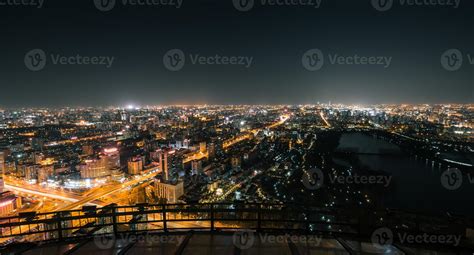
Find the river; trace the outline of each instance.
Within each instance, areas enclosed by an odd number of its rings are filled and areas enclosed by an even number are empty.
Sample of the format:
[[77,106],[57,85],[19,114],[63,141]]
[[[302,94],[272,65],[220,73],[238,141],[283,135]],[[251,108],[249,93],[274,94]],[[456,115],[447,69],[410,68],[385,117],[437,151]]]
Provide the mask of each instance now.
[[[362,164],[373,170],[382,170],[393,175],[392,179],[390,191],[382,195],[385,206],[387,207],[420,212],[433,213],[437,213],[452,212],[464,215],[471,215],[474,210],[474,203],[472,203],[472,197],[474,194],[474,184],[470,183],[468,177],[464,175],[463,183],[459,189],[451,191],[443,187],[440,180],[442,172],[448,168],[447,164],[440,167],[437,163],[433,165],[431,161],[426,159],[408,155],[401,153],[400,148],[396,145],[390,143],[362,133],[344,133],[340,138],[338,150],[357,150],[361,153],[358,157]],[[395,155],[377,155],[370,153],[386,152],[388,151],[395,153]]]

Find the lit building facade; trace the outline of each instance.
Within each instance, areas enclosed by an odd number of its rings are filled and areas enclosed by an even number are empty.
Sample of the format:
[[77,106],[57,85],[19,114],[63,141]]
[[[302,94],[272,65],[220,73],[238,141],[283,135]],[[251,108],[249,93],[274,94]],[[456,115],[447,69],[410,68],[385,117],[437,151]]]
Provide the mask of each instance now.
[[154,190],[157,197],[161,199],[165,199],[167,204],[168,203],[177,203],[179,198],[184,195],[184,186],[183,182],[169,183],[171,182],[163,182],[162,180],[158,179],[154,181]]
[[43,165],[45,166],[41,166],[38,170],[38,182],[40,183],[45,182],[51,177],[54,175],[54,165]]
[[21,207],[21,199],[9,191],[4,192],[0,193],[0,216],[6,216],[14,212]]
[[140,173],[143,169],[143,160],[140,158],[135,158],[128,161],[128,174],[133,175],[135,175],[140,174]]
[[110,175],[110,172],[108,168],[108,162],[107,158],[103,157],[101,158],[91,159],[85,160],[84,164],[82,164],[78,166],[81,176],[82,179],[91,179],[96,178],[105,177]]

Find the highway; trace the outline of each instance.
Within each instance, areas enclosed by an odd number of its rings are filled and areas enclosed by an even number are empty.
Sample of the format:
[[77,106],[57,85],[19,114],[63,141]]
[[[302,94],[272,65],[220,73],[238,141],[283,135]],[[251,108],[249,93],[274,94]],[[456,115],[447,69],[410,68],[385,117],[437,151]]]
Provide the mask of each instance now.
[[319,114],[322,119],[328,127],[331,127],[330,123],[328,122],[324,115],[322,111],[320,111],[320,114]]
[[83,205],[99,199],[105,196],[110,195],[123,189],[134,186],[141,183],[149,180],[154,177],[157,173],[157,167],[149,169],[145,173],[134,179],[123,183],[114,184],[110,184],[100,188],[92,192],[85,197],[73,203],[60,208],[60,210],[72,210],[80,207]]

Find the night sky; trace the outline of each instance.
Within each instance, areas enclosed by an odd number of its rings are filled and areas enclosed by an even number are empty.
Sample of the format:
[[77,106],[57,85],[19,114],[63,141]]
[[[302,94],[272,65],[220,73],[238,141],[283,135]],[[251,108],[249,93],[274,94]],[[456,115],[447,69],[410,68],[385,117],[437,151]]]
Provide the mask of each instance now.
[[[391,10],[380,12],[373,8],[370,0],[322,0],[320,8],[305,6],[267,6],[258,1],[250,11],[244,12],[236,10],[231,0],[184,0],[181,8],[170,6],[126,6],[119,0],[112,10],[104,12],[97,9],[93,0],[75,1],[45,1],[42,8],[31,6],[0,6],[0,49],[2,53],[0,59],[0,107],[85,106],[183,104],[199,103],[218,104],[293,104],[322,102],[371,104],[376,103],[474,103],[474,65],[469,63],[469,56],[474,57],[474,1],[461,0],[459,8],[432,6],[402,6],[397,0]],[[102,65],[65,65],[52,63],[50,54],[65,56],[114,56],[114,61],[110,69]],[[328,55],[384,56],[392,58],[390,66],[370,65],[347,65],[331,64]],[[254,58],[249,68],[239,65],[207,65],[193,64],[189,54],[207,56],[245,56]],[[187,58],[184,67],[178,71],[169,71],[163,63],[164,54],[172,49],[181,49]],[[441,64],[441,56],[447,49],[457,49],[463,54],[463,64],[457,71],[446,71]],[[324,53],[324,65],[320,70],[308,71],[302,65],[303,54],[314,47]],[[34,49],[43,49],[48,61],[41,71],[31,71],[25,65],[25,54]]]

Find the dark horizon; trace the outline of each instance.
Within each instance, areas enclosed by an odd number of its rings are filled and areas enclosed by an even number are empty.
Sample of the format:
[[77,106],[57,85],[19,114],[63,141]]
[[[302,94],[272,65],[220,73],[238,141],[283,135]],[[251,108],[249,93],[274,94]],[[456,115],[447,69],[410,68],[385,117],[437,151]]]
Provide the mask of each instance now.
[[75,109],[80,108],[97,108],[99,109],[116,108],[128,109],[130,105],[134,107],[130,110],[137,109],[141,109],[159,107],[179,107],[212,106],[298,106],[313,105],[311,106],[320,105],[326,105],[330,102],[332,106],[337,105],[368,107],[379,106],[396,105],[409,105],[413,106],[426,105],[432,106],[437,105],[463,105],[467,106],[474,105],[474,103],[457,103],[453,102],[437,103],[409,103],[405,102],[399,103],[375,103],[371,104],[353,103],[348,103],[333,101],[314,101],[316,102],[304,103],[277,103],[261,104],[257,103],[253,104],[239,103],[231,104],[233,103],[180,103],[172,104],[174,103],[166,104],[142,104],[138,103],[128,104],[102,105],[69,105],[47,106],[19,106],[15,107],[13,106],[5,107],[0,104],[0,110],[9,110],[32,109],[49,109],[53,110],[67,108]]

